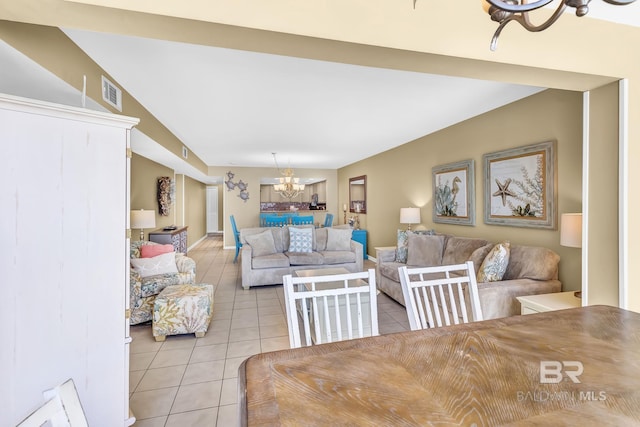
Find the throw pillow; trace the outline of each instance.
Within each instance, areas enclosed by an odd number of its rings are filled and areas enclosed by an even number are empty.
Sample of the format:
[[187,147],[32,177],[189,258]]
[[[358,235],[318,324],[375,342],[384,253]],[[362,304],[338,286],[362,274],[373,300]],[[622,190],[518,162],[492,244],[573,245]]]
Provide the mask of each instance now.
[[167,244],[161,245],[163,244],[153,245],[148,244],[140,246],[140,258],[152,258],[158,255],[164,254],[170,252],[174,252],[174,248],[172,244]]
[[477,283],[498,281],[502,280],[509,262],[510,250],[510,242],[506,241],[497,244],[493,247],[482,263],[477,275]]
[[408,242],[407,265],[418,266],[426,266],[424,267],[440,265],[442,260],[445,236],[439,235],[421,235],[412,233],[408,235]]
[[351,251],[351,245],[352,229],[343,229],[327,228],[327,240],[326,251]]
[[288,227],[289,233],[289,238],[290,242],[288,252],[312,253],[313,235],[313,228],[304,228]]
[[[477,274],[481,266],[483,261],[492,249],[494,245],[490,243],[476,249],[469,257],[467,261],[472,261],[474,264],[475,274]],[[444,256],[443,259],[444,261]]]
[[260,233],[246,236],[245,239],[252,249],[252,257],[256,257],[260,256],[269,255],[277,253],[275,245],[275,241],[272,233],[270,229],[266,229],[266,230]]
[[396,258],[396,262],[407,263],[408,243],[407,237],[409,234],[430,235],[435,235],[435,230],[415,230],[417,231],[402,230],[398,229],[397,232]]
[[164,274],[178,273],[175,257],[175,251],[163,254],[150,258],[133,258],[130,260],[131,264],[135,271],[139,273],[142,278]]

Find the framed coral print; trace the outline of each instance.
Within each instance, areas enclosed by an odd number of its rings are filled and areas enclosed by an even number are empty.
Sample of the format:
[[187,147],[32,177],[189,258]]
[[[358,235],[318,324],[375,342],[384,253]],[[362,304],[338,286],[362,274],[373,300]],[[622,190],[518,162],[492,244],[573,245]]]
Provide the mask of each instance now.
[[555,154],[556,141],[550,141],[487,154],[483,155],[485,184],[484,191],[484,222],[489,224],[552,229],[556,229],[556,172],[557,166]]
[[464,225],[475,225],[475,199],[474,160],[467,160],[463,161],[432,167],[433,197],[433,223],[446,223]]

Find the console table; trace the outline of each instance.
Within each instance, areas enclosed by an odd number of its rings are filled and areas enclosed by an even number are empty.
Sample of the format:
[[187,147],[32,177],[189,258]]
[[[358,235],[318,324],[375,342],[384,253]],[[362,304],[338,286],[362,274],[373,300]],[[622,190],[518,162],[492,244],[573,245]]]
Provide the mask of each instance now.
[[162,244],[172,244],[174,247],[176,252],[187,254],[187,230],[188,226],[182,226],[184,227],[179,227],[174,230],[168,230],[160,229],[150,232],[149,233],[149,241],[150,241]]
[[362,244],[363,246],[363,259],[368,259],[367,250],[367,231],[363,229],[354,229],[352,232],[352,240],[353,240]]

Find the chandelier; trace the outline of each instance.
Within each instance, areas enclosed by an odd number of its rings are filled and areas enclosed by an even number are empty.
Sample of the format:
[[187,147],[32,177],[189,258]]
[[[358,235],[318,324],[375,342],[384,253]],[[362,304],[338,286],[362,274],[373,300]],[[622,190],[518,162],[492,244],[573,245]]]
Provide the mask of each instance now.
[[[531,32],[537,32],[542,31],[551,26],[562,14],[567,6],[572,7],[576,9],[576,16],[581,17],[586,15],[589,10],[588,5],[591,0],[561,0],[552,15],[545,21],[538,25],[533,24],[529,18],[529,12],[538,9],[551,3],[556,0],[538,0],[534,1],[524,0],[482,0],[484,10],[490,15],[492,20],[500,24],[493,36],[490,47],[492,51],[495,51],[497,44],[497,40],[503,28],[511,21],[516,21],[527,30]],[[633,3],[636,0],[603,0],[611,5],[625,5]]]
[[274,190],[286,199],[290,199],[294,198],[304,191],[305,185],[299,183],[299,178],[294,177],[294,172],[289,166],[283,171],[281,171],[278,165],[276,157],[276,153],[272,153],[276,167],[282,176],[278,178],[279,183],[273,185]]

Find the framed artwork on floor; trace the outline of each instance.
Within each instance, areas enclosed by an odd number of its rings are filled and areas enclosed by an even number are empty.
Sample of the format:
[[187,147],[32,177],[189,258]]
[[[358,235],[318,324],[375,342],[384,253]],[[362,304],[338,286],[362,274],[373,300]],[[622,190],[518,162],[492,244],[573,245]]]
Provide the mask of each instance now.
[[432,167],[433,197],[433,223],[446,223],[464,225],[475,225],[475,183],[474,160],[466,160],[458,162]]
[[556,141],[549,141],[486,154],[483,156],[484,170],[484,222],[488,224],[551,229],[556,229],[556,192],[557,184]]

